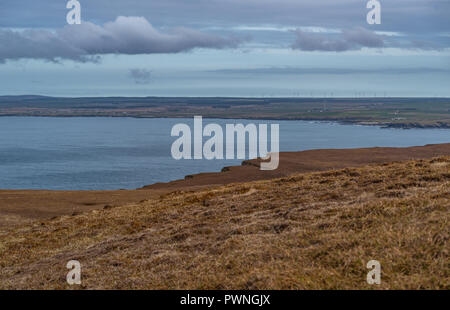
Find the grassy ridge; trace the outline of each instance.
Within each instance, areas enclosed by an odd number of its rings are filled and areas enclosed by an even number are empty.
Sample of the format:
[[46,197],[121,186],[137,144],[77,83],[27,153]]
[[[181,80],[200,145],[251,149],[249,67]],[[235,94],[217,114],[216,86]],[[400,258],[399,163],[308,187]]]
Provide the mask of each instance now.
[[450,156],[429,160],[409,161],[296,175],[285,178],[224,186],[214,190],[191,192],[175,192],[137,204],[99,210],[79,215],[62,217],[0,232],[0,288],[67,288],[65,263],[72,259],[78,259],[83,265],[82,288],[215,289],[361,289],[374,288],[366,283],[366,263],[373,259],[380,260],[382,268],[382,283],[377,289],[450,289],[448,264],[450,188]]

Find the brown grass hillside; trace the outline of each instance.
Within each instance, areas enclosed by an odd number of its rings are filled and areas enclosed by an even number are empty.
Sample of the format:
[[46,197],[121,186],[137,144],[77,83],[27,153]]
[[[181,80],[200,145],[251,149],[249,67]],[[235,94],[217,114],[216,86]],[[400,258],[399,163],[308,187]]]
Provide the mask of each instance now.
[[[69,288],[65,280],[67,270],[65,266],[70,259],[78,259],[82,265],[82,288],[93,289],[307,289],[449,289],[449,255],[450,157],[442,157],[437,159],[402,162],[295,175],[285,178],[224,186],[217,189],[193,192],[175,192],[141,203],[93,211],[73,216],[66,216],[0,231],[0,288],[61,289]],[[380,286],[369,286],[366,282],[366,263],[373,259],[381,261],[382,281]]]

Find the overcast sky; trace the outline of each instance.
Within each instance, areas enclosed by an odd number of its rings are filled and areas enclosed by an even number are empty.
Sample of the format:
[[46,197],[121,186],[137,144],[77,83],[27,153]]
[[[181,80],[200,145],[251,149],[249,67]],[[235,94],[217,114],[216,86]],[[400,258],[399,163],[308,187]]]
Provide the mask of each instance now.
[[36,94],[62,96],[334,96],[450,96],[450,0],[380,0],[382,7],[381,25],[369,25],[366,21],[368,0],[130,0],[80,0],[82,25],[68,25],[66,21],[66,0],[0,0],[0,95]]

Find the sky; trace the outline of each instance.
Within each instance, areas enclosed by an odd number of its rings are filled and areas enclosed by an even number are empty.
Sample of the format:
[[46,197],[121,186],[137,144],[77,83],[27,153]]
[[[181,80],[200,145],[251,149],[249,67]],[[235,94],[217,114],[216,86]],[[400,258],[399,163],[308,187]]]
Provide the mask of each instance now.
[[316,97],[372,97],[377,96],[450,97],[450,0],[381,0],[381,24],[367,24],[368,0],[126,0],[78,0],[81,6],[81,24],[69,25],[66,20],[68,0],[0,0],[0,95],[14,95],[33,94],[70,97],[101,96],[252,96],[260,97],[283,96]]

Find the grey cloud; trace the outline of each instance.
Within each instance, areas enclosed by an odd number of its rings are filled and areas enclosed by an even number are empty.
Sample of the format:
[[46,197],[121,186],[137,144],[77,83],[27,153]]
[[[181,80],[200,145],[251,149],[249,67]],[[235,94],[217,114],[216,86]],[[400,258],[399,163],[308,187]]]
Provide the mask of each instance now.
[[22,31],[0,30],[0,61],[28,58],[56,61],[60,59],[69,59],[77,61],[93,61],[98,60],[97,55],[112,54],[127,54],[131,55],[159,53],[177,53],[191,50],[195,48],[211,48],[215,49],[236,48],[243,40],[236,38],[226,38],[183,27],[175,28],[165,32],[158,31],[144,17],[126,17],[120,16],[115,21],[99,26],[89,22],[85,22],[80,25],[69,25],[55,31],[45,30],[30,30]]
[[6,30],[0,30],[0,42],[3,42],[0,46],[0,63],[8,59],[34,58],[51,60],[55,61],[59,58],[67,58],[80,61],[87,60],[84,51],[70,44],[54,33],[46,30],[28,30],[21,32]]
[[136,84],[149,84],[151,80],[151,71],[146,69],[145,69],[134,68],[129,70],[129,76],[133,79]]
[[[175,0],[153,1],[131,0],[100,0],[92,1],[82,0],[82,19],[88,21],[94,21],[98,24],[115,19],[117,15],[134,16],[145,16],[154,26],[167,28],[181,25],[195,29],[218,28],[210,32],[222,35],[245,25],[249,33],[254,34],[258,29],[270,27],[274,29],[310,27],[321,27],[329,29],[348,29],[357,26],[381,32],[401,32],[405,38],[385,38],[385,44],[391,46],[391,42],[398,47],[402,47],[403,39],[410,41],[423,38],[447,49],[450,45],[439,33],[450,32],[450,20],[447,15],[450,8],[450,0],[382,0],[382,24],[369,26],[366,21],[367,1],[361,0],[247,0]],[[67,11],[65,4],[55,0],[0,0],[0,27],[61,27],[65,22]],[[284,35],[276,36],[270,33],[260,31],[254,35],[261,41],[277,46],[287,45]],[[327,50],[355,49],[358,44],[347,45],[345,41],[333,41],[320,44]],[[309,37],[304,39],[315,47],[318,43]],[[407,42],[406,48],[415,48],[418,44]],[[428,43],[422,49],[428,49]],[[226,41],[236,41],[230,38]]]
[[317,33],[305,32],[301,30],[296,30],[296,39],[292,46],[293,49],[297,49],[305,51],[328,51],[341,52],[351,50],[358,50],[364,47],[376,48],[380,48],[384,46],[384,42],[383,37],[363,28],[359,27],[351,30],[345,30],[340,34],[333,35]]

